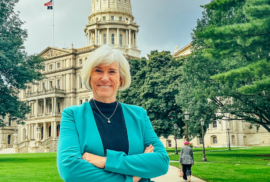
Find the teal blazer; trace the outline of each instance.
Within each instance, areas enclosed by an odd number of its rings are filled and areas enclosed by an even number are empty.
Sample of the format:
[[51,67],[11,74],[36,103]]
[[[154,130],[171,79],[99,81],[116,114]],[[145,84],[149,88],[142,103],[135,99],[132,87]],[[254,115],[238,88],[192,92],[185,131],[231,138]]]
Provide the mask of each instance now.
[[[95,121],[91,107],[88,101],[80,105],[69,106],[63,110],[62,115],[60,129],[60,134],[58,142],[57,159],[57,165],[59,173],[62,179],[67,182],[133,182],[133,176],[141,177],[140,182],[148,182],[152,178],[166,174],[169,166],[169,158],[163,145],[155,133],[145,110],[141,107],[120,103],[122,108],[127,130],[129,146],[129,151],[128,156],[123,152],[107,150],[107,158],[105,168],[103,169],[98,168],[91,164],[87,161],[82,159],[82,155],[86,152],[105,157],[102,141]],[[151,144],[155,147],[153,153],[144,153],[145,148],[149,146]]]

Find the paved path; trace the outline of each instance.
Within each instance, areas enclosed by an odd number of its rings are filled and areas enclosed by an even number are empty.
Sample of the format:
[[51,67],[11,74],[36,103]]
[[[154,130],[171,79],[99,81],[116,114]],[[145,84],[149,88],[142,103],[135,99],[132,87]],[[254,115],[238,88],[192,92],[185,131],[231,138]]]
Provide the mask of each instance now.
[[[170,165],[169,168],[169,170],[167,174],[160,177],[151,179],[152,181],[159,182],[184,182],[183,178],[180,178],[178,175],[178,168]],[[191,178],[191,182],[207,182],[205,181],[200,179],[193,176]]]
[[1,150],[0,148],[0,154],[10,154],[15,153],[13,148],[8,148],[4,149]]

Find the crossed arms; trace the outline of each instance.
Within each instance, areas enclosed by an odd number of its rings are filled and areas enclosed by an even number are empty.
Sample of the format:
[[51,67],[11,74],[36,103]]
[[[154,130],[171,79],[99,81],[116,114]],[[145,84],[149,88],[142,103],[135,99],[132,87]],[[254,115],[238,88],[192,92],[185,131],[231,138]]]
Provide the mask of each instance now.
[[133,182],[133,177],[136,176],[140,178],[152,178],[166,174],[168,170],[169,158],[162,144],[156,135],[153,129],[150,121],[145,110],[143,110],[144,114],[145,128],[144,138],[145,146],[150,146],[151,143],[155,147],[154,153],[145,153],[134,155],[127,155],[123,152],[119,152],[111,150],[107,150],[107,156],[105,160],[105,164],[104,169],[92,164],[88,161],[84,159],[80,151],[80,143],[75,123],[73,111],[69,108],[64,109],[62,114],[60,134],[58,143],[57,162],[58,171],[62,179],[67,182],[89,181],[94,182],[109,182],[113,181],[122,182]]

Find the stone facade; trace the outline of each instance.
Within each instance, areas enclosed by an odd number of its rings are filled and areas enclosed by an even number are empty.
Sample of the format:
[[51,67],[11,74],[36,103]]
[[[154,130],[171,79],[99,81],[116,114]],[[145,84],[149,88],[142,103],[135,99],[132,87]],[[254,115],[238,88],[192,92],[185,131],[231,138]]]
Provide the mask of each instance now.
[[[218,147],[227,147],[230,141],[231,146],[270,146],[270,134],[267,130],[260,126],[258,132],[255,126],[251,128],[251,124],[247,122],[243,121],[227,121],[221,120],[211,124],[210,124],[205,136],[204,141],[205,139],[205,146]],[[190,55],[192,51],[192,47],[190,43],[178,51],[178,46],[176,46],[176,49],[173,54],[173,58],[179,58],[185,56]],[[168,139],[162,137],[160,138],[165,147],[175,147],[175,143],[174,136],[169,136]],[[202,142],[200,138],[195,137],[191,141],[195,147],[202,147]],[[177,139],[177,146],[183,147],[184,139]],[[228,128],[230,129],[228,134]]]
[[[73,105],[78,105],[89,101],[93,96],[92,92],[87,91],[82,85],[80,76],[81,70],[88,56],[96,49],[102,45],[107,44],[112,46],[116,49],[120,50],[127,59],[136,58],[140,58],[140,52],[137,46],[137,35],[139,28],[132,15],[131,4],[130,0],[124,0],[120,1],[114,0],[94,0],[91,5],[91,14],[88,19],[88,23],[84,30],[87,40],[87,46],[76,49],[72,47],[69,49],[62,49],[54,47],[48,47],[39,54],[45,59],[45,69],[41,72],[48,77],[36,84],[38,85],[30,84],[30,89],[21,90],[19,94],[20,100],[28,103],[31,107],[31,112],[25,121],[25,125],[16,125],[16,122],[10,122],[8,117],[4,118],[7,126],[0,129],[0,149],[9,148],[13,147],[15,152],[23,153],[48,152],[56,152],[57,148],[62,112],[64,108]],[[18,129],[18,135],[14,134],[14,129]]]

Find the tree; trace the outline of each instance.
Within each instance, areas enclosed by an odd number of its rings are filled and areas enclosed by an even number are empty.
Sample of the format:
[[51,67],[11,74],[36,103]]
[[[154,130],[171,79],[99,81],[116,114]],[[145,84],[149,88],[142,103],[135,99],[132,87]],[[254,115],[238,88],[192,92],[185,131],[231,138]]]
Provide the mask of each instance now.
[[[118,99],[122,102],[129,104],[139,105],[146,109],[155,131],[158,136],[164,136],[166,139],[169,135],[173,135],[174,133],[173,125],[176,123],[180,129],[185,125],[182,121],[182,116],[183,116],[181,108],[176,104],[175,97],[178,93],[178,88],[180,84],[182,62],[174,60],[169,52],[163,51],[164,52],[152,51],[150,55],[148,55],[148,61],[145,57],[138,60],[135,59],[130,61],[132,78],[132,83],[129,89],[125,91],[118,94]],[[180,134],[181,136],[183,132],[182,129]]]
[[216,16],[223,16],[227,15],[228,23],[222,25],[218,24],[206,27],[203,31],[197,32],[196,37],[203,39],[208,47],[205,51],[206,56],[219,60],[221,65],[236,64],[230,69],[221,71],[220,73],[211,76],[211,78],[217,81],[222,85],[223,91],[221,95],[224,102],[219,104],[225,109],[221,109],[224,113],[225,110],[234,115],[236,120],[245,120],[255,124],[259,124],[265,128],[270,133],[270,62],[270,56],[269,52],[270,42],[270,20],[269,15],[270,11],[269,0],[217,0],[205,6],[206,10]]
[[[255,47],[250,46],[244,47],[238,44],[238,38],[243,34],[238,34],[235,38],[225,34],[231,32],[226,28],[243,25],[249,22],[245,15],[245,7],[248,1],[240,0],[216,0],[205,6],[205,10],[201,19],[197,21],[197,27],[193,30],[192,39],[193,53],[184,61],[183,70],[183,84],[180,88],[190,87],[190,91],[182,94],[191,98],[188,100],[196,100],[191,102],[184,101],[180,99],[178,104],[182,106],[191,107],[189,110],[193,107],[194,111],[199,110],[195,108],[199,103],[201,106],[201,111],[207,111],[210,121],[221,119],[229,121],[234,120],[247,121],[255,125],[261,124],[270,133],[269,110],[270,110],[269,97],[265,94],[266,91],[250,95],[240,92],[239,88],[253,82],[252,78],[251,80],[245,79],[236,81],[220,80],[215,78],[223,78],[219,75],[225,74],[233,70],[250,66],[251,60],[255,59],[258,55]],[[257,78],[263,78],[263,76],[258,75]],[[196,118],[198,123],[200,118]],[[212,115],[216,112],[216,116]],[[223,36],[221,32],[224,32]]]
[[13,0],[2,0],[0,3],[0,76],[1,74],[0,81],[0,126],[6,126],[3,119],[8,114],[12,121],[16,121],[18,123],[22,123],[27,118],[24,116],[30,112],[30,107],[24,102],[18,100],[19,90],[24,90],[27,88],[27,84],[32,83],[36,85],[36,81],[44,79],[40,71],[44,68],[43,61],[44,61],[41,57],[33,55],[28,56],[24,49],[23,44],[27,37],[27,32],[21,28],[23,22],[19,18],[19,14],[14,11],[14,6],[17,1]]

